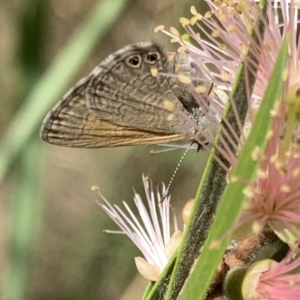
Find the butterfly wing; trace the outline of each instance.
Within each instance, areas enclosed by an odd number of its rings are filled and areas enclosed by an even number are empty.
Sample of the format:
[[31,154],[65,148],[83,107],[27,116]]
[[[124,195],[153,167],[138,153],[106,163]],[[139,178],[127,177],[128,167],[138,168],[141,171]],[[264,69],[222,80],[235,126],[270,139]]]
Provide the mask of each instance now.
[[[87,89],[86,98],[86,105],[99,119],[108,121],[115,124],[123,126],[128,126],[142,130],[166,134],[186,134],[193,133],[187,118],[174,114],[170,119],[171,112],[165,108],[164,102],[167,100],[172,103],[176,109],[187,115],[187,112],[178,98],[174,93],[169,81],[177,82],[177,80],[165,75],[153,76],[150,69],[155,70],[160,74],[170,73],[169,66],[166,55],[158,45],[153,43],[137,43],[139,44],[130,45],[112,54],[97,67],[95,68]],[[129,63],[132,58],[134,63]]]
[[64,97],[46,116],[41,126],[40,135],[43,140],[52,144],[71,147],[93,148],[102,147],[108,147],[132,145],[153,144],[165,143],[184,139],[184,135],[174,134],[165,134],[155,133],[144,130],[140,130],[130,127],[119,126],[104,120],[99,119],[95,114],[91,113],[85,104],[85,98],[86,90],[92,76],[90,75],[83,79],[72,89]]
[[[191,113],[183,105],[181,98],[178,94],[182,89],[175,78],[165,74],[172,72],[172,65],[168,61],[166,55],[157,44],[148,42],[129,45],[109,56],[92,71],[89,75],[78,82],[48,114],[45,118],[41,130],[41,138],[48,142],[59,145],[77,147],[106,147],[128,145],[166,143],[171,141],[182,140],[194,134],[194,129],[190,124]],[[166,100],[174,104],[175,113],[171,113],[164,105]],[[156,76],[152,71],[156,71],[160,75]],[[177,94],[173,92],[177,87]],[[196,109],[200,108],[196,104]]]

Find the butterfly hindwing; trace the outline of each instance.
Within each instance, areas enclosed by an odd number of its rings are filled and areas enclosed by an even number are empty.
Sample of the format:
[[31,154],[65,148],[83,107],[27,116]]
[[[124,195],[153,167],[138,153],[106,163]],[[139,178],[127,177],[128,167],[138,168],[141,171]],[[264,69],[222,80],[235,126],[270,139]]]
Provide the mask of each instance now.
[[144,144],[153,144],[166,143],[172,141],[180,140],[184,138],[182,135],[176,134],[169,135],[150,132],[129,127],[120,126],[100,119],[94,114],[89,111],[85,104],[85,96],[86,90],[92,75],[83,79],[71,90],[64,97],[46,116],[42,125],[40,133],[42,139],[49,143],[63,146],[89,148],[122,146]]

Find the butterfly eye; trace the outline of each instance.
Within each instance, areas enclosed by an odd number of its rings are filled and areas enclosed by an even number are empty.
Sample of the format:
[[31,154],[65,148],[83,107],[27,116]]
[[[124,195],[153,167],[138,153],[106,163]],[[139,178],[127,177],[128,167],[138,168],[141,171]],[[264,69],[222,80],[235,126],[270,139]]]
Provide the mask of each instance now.
[[159,58],[159,53],[155,52],[150,52],[146,54],[145,61],[150,64],[155,64]]
[[141,57],[138,55],[133,55],[129,57],[126,60],[127,65],[131,66],[129,67],[138,68],[140,66],[141,62]]

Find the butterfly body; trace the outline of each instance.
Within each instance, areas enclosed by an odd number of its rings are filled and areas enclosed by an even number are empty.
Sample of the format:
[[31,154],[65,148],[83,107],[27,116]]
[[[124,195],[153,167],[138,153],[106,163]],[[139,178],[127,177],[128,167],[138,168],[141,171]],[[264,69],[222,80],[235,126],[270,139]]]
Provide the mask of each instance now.
[[[145,42],[129,45],[107,57],[104,61],[94,68],[88,76],[80,80],[54,107],[46,116],[43,122],[40,133],[42,139],[49,143],[64,146],[89,148],[147,144],[159,144],[191,138],[195,133],[195,129],[191,127],[189,119],[199,120],[202,115],[198,105],[187,91],[184,85],[178,81],[175,76],[161,76],[160,74],[174,74],[174,59],[169,62],[167,54],[157,44]],[[165,106],[166,101],[172,104],[174,108],[187,118],[172,113]],[[159,76],[154,76],[156,71]]]

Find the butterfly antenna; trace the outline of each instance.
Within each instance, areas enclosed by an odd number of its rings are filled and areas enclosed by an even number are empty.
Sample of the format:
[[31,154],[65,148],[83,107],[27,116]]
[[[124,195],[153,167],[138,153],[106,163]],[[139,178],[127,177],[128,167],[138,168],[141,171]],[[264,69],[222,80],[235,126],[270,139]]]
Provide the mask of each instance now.
[[164,201],[168,194],[170,188],[177,173],[181,164],[187,153],[190,149],[191,148],[187,148],[181,157],[172,175],[167,187],[163,196],[161,200],[160,199],[160,203],[162,203]]

